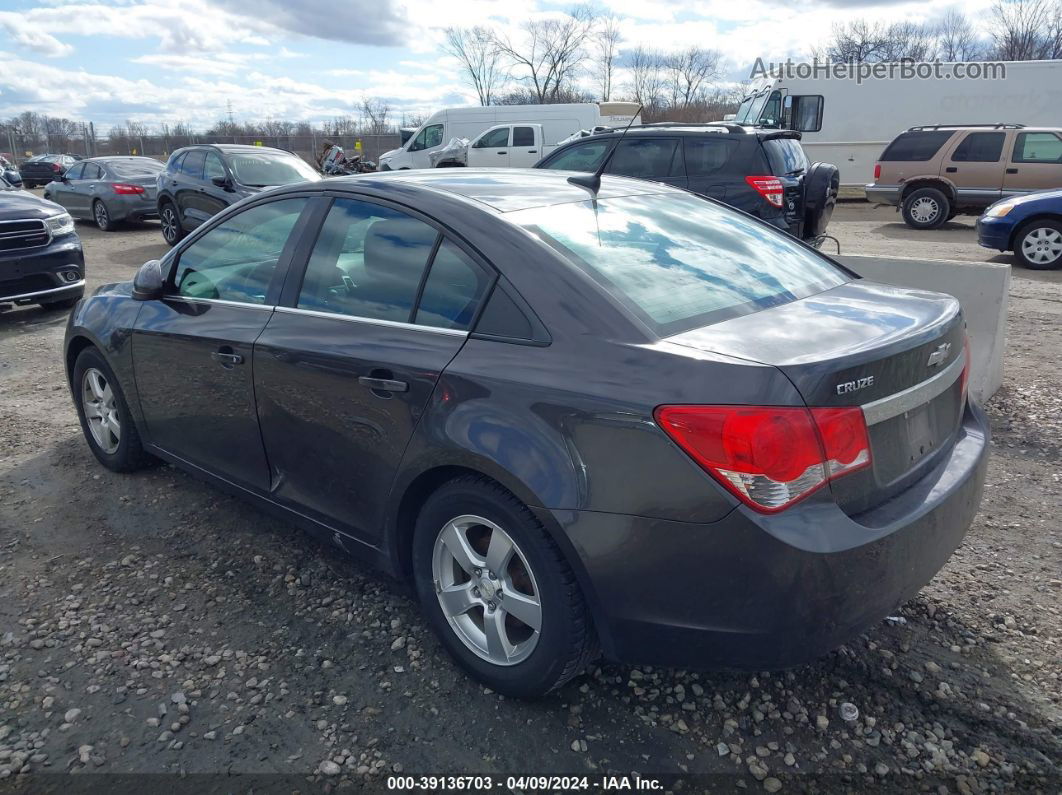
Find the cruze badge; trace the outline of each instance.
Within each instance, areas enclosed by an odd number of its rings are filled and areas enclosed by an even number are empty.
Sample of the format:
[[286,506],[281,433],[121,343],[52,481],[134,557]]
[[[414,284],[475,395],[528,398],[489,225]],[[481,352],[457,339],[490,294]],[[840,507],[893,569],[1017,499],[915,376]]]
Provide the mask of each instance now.
[[943,343],[936,348],[930,355],[927,364],[928,368],[942,364],[947,358],[951,347],[951,343]]
[[874,385],[874,376],[871,375],[854,380],[836,384],[836,394],[842,395],[854,392]]

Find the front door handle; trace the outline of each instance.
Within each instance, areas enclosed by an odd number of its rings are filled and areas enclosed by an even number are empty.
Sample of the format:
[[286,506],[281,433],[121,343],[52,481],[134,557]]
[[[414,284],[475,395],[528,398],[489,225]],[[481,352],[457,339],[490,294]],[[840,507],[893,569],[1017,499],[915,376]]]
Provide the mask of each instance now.
[[1007,168],[1006,171],[1007,174],[1016,174],[1018,173],[1018,169],[1016,168]]
[[375,393],[399,393],[408,391],[409,386],[407,382],[384,378],[362,376],[358,378],[358,383],[372,390]]
[[533,149],[529,150],[526,151],[529,153],[537,153],[537,150]]
[[507,150],[503,150],[505,151],[499,151],[495,154],[501,155],[505,155],[507,154]]
[[947,173],[956,173],[958,168],[954,167],[946,167],[946,169],[945,169]]
[[232,349],[227,347],[211,353],[211,358],[227,369],[231,369],[233,366],[243,364],[244,358],[242,355],[232,352]]

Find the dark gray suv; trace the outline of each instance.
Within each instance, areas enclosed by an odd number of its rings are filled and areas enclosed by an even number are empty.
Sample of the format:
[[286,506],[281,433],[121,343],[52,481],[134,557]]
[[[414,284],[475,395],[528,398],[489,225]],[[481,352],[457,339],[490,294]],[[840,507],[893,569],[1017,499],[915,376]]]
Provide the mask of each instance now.
[[321,179],[321,174],[294,153],[272,148],[231,144],[209,144],[182,148],[173,153],[157,179],[157,204],[164,238],[171,245],[175,245],[189,232],[221,210],[266,188]]

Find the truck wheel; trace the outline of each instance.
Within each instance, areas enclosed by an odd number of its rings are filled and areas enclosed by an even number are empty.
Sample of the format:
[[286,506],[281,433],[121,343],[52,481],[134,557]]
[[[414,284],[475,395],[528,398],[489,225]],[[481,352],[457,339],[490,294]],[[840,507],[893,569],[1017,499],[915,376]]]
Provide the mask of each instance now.
[[902,207],[902,216],[907,225],[916,229],[932,229],[939,228],[947,219],[951,211],[951,203],[942,191],[929,187],[925,187],[914,190],[904,199]]
[[1062,222],[1046,219],[1039,219],[1031,222],[1021,228],[1015,237],[1014,252],[1018,262],[1030,269],[1043,270],[1062,268]]

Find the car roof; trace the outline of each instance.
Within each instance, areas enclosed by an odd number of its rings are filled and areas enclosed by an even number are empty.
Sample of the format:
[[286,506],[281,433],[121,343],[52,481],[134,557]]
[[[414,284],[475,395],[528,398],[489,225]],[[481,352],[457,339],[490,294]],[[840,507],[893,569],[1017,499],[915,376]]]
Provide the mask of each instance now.
[[205,148],[212,148],[224,152],[263,152],[282,153],[290,156],[292,153],[282,149],[271,147],[260,146],[241,144],[217,143],[204,143],[202,144],[194,144],[182,148],[186,150]]
[[588,138],[609,137],[620,135],[635,136],[671,134],[688,135],[701,135],[705,134],[747,136],[776,136],[781,132],[794,132],[770,128],[750,126],[727,122],[684,123],[676,122],[661,122],[634,126],[627,129],[616,127],[598,131],[576,141],[584,141]]
[[104,163],[117,162],[140,161],[152,161],[162,165],[160,161],[147,156],[141,156],[129,155],[125,156],[117,155],[108,155],[104,156],[99,156],[85,159],[81,162],[91,162]]
[[[589,189],[569,182],[568,177],[587,178],[588,174],[558,170],[454,168],[450,169],[425,169],[396,171],[332,178],[315,184],[323,190],[343,185],[371,187],[383,192],[407,192],[410,188],[454,195],[471,200],[503,213],[536,207],[585,201],[595,197]],[[621,196],[685,192],[668,185],[630,178],[608,175],[603,177],[596,198],[605,199]]]

